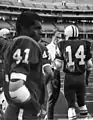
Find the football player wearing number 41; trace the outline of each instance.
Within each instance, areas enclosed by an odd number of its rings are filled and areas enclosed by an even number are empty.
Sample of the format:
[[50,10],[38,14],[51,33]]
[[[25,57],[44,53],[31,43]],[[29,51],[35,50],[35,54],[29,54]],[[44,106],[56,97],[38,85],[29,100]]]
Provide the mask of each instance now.
[[68,104],[68,118],[69,120],[73,120],[76,119],[75,104],[76,98],[77,100],[77,102],[80,109],[80,115],[83,115],[81,116],[86,117],[88,115],[88,111],[87,107],[85,103],[85,74],[86,70],[90,70],[90,72],[93,68],[92,60],[92,56],[90,50],[90,46],[91,46],[89,42],[85,40],[80,40],[78,37],[78,28],[74,25],[70,25],[66,27],[64,31],[65,39],[65,41],[61,41],[58,43],[58,47],[60,52],[60,55],[58,56],[56,56],[55,64],[57,70],[60,66],[59,65],[62,61],[63,59],[64,64],[63,71],[65,72],[64,89],[64,94]]
[[7,50],[4,62],[5,66],[5,75],[6,77],[4,83],[4,92],[7,100],[9,104],[5,113],[4,120],[18,120],[18,117],[20,109],[21,108],[23,109],[23,113],[22,120],[38,120],[37,115],[40,110],[42,104],[44,104],[44,83],[42,71],[42,51],[38,43],[41,37],[41,20],[40,16],[35,13],[33,13],[30,11],[25,11],[20,14],[16,22],[16,29],[17,37],[14,38],[13,43]]

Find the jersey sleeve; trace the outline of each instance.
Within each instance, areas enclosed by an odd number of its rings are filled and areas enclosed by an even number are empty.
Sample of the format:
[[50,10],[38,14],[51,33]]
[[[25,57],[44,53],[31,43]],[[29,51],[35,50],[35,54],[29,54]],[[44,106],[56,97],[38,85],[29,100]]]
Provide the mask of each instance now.
[[39,54],[40,52],[37,46],[30,40],[25,38],[21,38],[21,39],[16,40],[13,45],[12,48],[11,52],[12,51],[10,59],[11,63],[10,61],[11,69],[10,67],[11,71],[11,74],[10,72],[11,76],[11,79],[24,79],[22,80],[26,81],[27,76],[29,73],[32,67],[32,70],[35,64],[36,66],[39,61],[40,54]]
[[62,53],[63,49],[62,50],[63,46],[63,42],[61,41],[59,42],[58,43],[58,49],[57,47],[58,51],[56,55],[56,59],[64,60],[62,59],[64,59],[63,56],[63,51]]
[[41,44],[39,44],[42,52],[42,63],[43,65],[47,63],[49,63],[50,65],[51,61],[49,57],[49,53],[47,47]]

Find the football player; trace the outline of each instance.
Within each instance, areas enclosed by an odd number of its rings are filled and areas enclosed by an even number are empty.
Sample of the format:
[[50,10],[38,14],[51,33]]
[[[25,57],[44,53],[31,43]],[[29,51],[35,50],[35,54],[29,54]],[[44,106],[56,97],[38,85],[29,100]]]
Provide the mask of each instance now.
[[23,120],[34,120],[38,119],[37,116],[37,115],[40,110],[42,103],[43,105],[44,99],[44,84],[42,70],[42,51],[38,42],[40,40],[41,36],[41,21],[40,16],[35,13],[30,12],[32,11],[25,11],[20,14],[16,22],[16,36],[18,36],[13,39],[13,44],[7,49],[4,62],[5,68],[5,73],[4,88],[4,92],[7,100],[9,104],[5,113],[5,120],[18,120],[18,115],[21,107],[23,110]]
[[10,31],[6,28],[2,28],[0,31],[0,107],[1,105],[0,110],[1,111],[4,113],[7,107],[7,102],[4,95],[3,88],[4,72],[3,59],[5,49],[7,48],[8,44],[7,45],[8,36],[10,36]]
[[63,71],[65,72],[64,89],[65,98],[66,98],[68,105],[68,118],[69,120],[73,120],[76,119],[75,104],[75,99],[76,101],[75,95],[77,98],[77,102],[80,109],[80,114],[85,116],[88,115],[88,111],[87,107],[85,103],[85,82],[86,76],[85,74],[86,70],[91,71],[93,68],[92,60],[92,56],[90,51],[90,47],[91,45],[88,41],[84,40],[80,40],[78,37],[79,32],[78,28],[74,25],[70,25],[66,27],[64,31],[65,39],[65,41],[60,41],[58,44],[59,49],[60,51],[60,55],[56,57],[55,63],[56,67],[56,68],[60,68],[62,60],[64,61],[64,66]]

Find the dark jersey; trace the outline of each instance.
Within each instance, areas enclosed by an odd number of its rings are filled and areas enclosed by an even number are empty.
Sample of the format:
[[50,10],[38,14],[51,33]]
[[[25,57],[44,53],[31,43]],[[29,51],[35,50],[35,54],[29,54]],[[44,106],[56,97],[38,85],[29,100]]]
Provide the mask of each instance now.
[[[33,40],[29,37],[25,36],[22,36],[15,38],[13,43],[8,49],[5,56],[5,62],[4,60],[5,70],[6,78],[4,82],[4,90],[6,97],[8,101],[11,101],[8,91],[9,91],[8,84],[9,86],[9,81],[15,80],[13,81],[15,81],[19,79],[23,79],[25,82],[25,84],[31,93],[32,94],[35,96],[36,100],[40,103],[41,98],[44,99],[42,96],[44,91],[43,89],[44,87],[44,82],[42,78],[42,52],[38,44]],[[16,78],[11,77],[12,72],[13,73],[19,73],[19,74],[18,78],[14,77]],[[23,76],[25,77],[22,77]]]
[[41,47],[42,55],[42,61],[43,65],[48,63],[51,64],[51,60],[49,59],[49,55],[47,47],[45,46],[41,43],[39,43],[40,49]]
[[8,45],[7,46],[7,41],[2,37],[0,37],[0,87],[3,87],[3,83],[4,75],[4,69],[3,60],[4,52],[6,49]]
[[91,44],[87,41],[85,40],[81,40],[75,39],[77,40],[73,40],[63,41],[59,42],[58,46],[60,51],[60,57],[64,62],[64,69],[63,67],[64,72],[69,73],[80,74],[84,73],[84,72],[86,68],[86,63],[91,57],[92,59],[91,51],[90,53],[90,48]]

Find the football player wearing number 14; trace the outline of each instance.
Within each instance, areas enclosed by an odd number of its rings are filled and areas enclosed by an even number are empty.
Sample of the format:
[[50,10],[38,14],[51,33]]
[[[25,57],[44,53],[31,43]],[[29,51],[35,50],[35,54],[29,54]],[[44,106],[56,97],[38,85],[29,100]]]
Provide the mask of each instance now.
[[65,39],[65,41],[60,41],[58,44],[59,49],[60,51],[60,55],[56,57],[55,63],[57,70],[61,62],[62,59],[64,63],[63,71],[65,72],[64,89],[65,98],[66,98],[68,105],[68,118],[69,120],[73,120],[76,119],[75,105],[75,101],[77,98],[77,102],[80,109],[80,115],[84,116],[85,118],[88,114],[88,110],[85,103],[85,73],[86,69],[91,71],[93,68],[92,60],[92,56],[90,50],[90,43],[88,41],[84,40],[82,40],[78,39],[78,32],[79,32],[77,27],[73,25],[70,25],[66,27],[64,31]]
[[14,38],[13,43],[8,49],[6,52],[6,55],[4,63],[5,63],[5,70],[6,78],[4,82],[4,92],[9,105],[5,113],[5,115],[4,120],[18,120],[18,117],[20,108],[24,109],[23,110],[23,116],[22,120],[38,120],[37,115],[40,110],[41,106],[44,102],[44,83],[42,71],[42,51],[38,42],[40,40],[41,36],[41,21],[40,16],[30,11],[26,11],[22,13],[21,13],[18,18],[16,22],[16,27],[17,37]]

